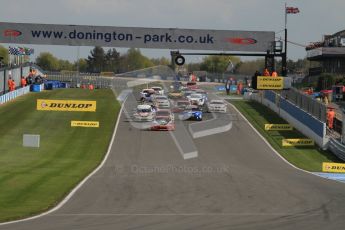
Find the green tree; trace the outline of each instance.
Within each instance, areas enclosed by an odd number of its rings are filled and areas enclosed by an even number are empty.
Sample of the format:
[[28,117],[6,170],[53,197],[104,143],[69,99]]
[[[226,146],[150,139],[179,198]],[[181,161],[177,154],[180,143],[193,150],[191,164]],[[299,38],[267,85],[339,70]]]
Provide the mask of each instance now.
[[74,62],[73,67],[73,69],[77,71],[79,70],[79,72],[87,72],[87,66],[88,68],[87,60],[83,58],[78,59],[80,60]]
[[201,63],[189,63],[186,65],[188,72],[199,71],[201,70]]
[[335,84],[336,80],[336,76],[332,74],[324,73],[322,73],[319,77],[317,83],[316,90],[319,91],[324,90],[331,89],[331,87]]
[[9,60],[8,48],[7,50],[5,47],[4,47],[0,45],[0,57],[4,58],[2,60],[3,65],[4,64],[7,64]]
[[170,59],[169,59],[165,57],[160,57],[162,58],[151,58],[150,60],[153,64],[154,65],[162,65],[169,66],[171,63]]
[[129,71],[136,70],[146,68],[154,66],[154,65],[150,60],[149,58],[141,54],[141,53],[140,49],[132,48],[130,48],[124,56],[123,54],[121,61],[122,61],[121,66],[122,64],[122,69],[126,69],[124,70]]
[[262,72],[265,66],[265,60],[263,59],[258,59],[254,60],[248,61],[238,63],[237,68],[237,73],[241,74],[252,75],[256,72],[254,71],[258,71]]
[[[307,70],[308,61],[305,59],[299,59],[296,61],[289,59],[287,61],[287,72],[288,74],[292,74],[304,72]],[[282,61],[280,60],[279,59],[276,63],[276,70],[279,71],[281,70],[282,66]]]
[[120,54],[115,48],[108,50],[105,56],[105,60],[106,64],[104,71],[108,71],[117,73],[119,72]]
[[92,50],[91,50],[90,54],[87,59],[87,68],[89,72],[93,72],[94,73],[103,71],[105,66],[105,52],[103,48],[98,46],[97,46]]
[[220,56],[216,55],[214,56],[208,56],[204,58],[200,66],[200,70],[216,73],[223,73],[229,70],[230,69],[229,66],[233,65],[233,69],[240,61],[241,60],[237,57],[231,56]]
[[71,63],[67,60],[59,59],[58,61],[59,65],[58,69],[61,70],[66,70],[70,71],[74,70],[74,67],[72,63]]
[[39,55],[36,59],[37,66],[38,64],[42,69],[50,71],[56,71],[60,70],[59,67],[59,60],[54,56],[51,53],[47,52],[43,52],[39,54]]

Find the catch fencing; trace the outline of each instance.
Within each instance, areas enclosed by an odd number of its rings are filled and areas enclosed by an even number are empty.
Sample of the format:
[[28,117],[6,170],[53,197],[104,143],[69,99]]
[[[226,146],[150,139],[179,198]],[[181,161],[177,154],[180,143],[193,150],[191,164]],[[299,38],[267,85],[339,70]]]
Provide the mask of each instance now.
[[318,119],[307,112],[298,107],[280,95],[273,91],[268,90],[258,94],[256,93],[252,94],[250,98],[259,102],[263,104],[279,114],[282,118],[286,120],[302,133],[308,137],[312,139],[321,147],[325,148],[328,142],[328,138],[326,135],[326,124]]
[[111,88],[113,85],[113,77],[108,77],[100,76],[90,75],[68,74],[65,75],[63,74],[48,73],[47,76],[47,80],[55,80],[68,83],[69,87],[74,88],[78,88],[84,86],[82,85],[87,86],[91,84],[96,88]]
[[319,120],[323,122],[326,122],[327,116],[326,118],[327,110],[327,106],[321,102],[315,99],[308,95],[307,95],[300,91],[294,88],[290,88],[290,90],[284,90],[281,92],[281,96],[289,101],[298,107],[307,112],[318,119]]

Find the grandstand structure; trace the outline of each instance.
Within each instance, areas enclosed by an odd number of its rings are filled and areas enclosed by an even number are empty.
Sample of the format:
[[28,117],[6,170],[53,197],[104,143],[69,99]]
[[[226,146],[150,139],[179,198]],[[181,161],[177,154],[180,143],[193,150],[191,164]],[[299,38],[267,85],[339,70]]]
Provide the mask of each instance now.
[[321,41],[311,43],[306,47],[307,55],[307,59],[310,61],[319,63],[319,67],[315,68],[309,68],[309,75],[317,75],[324,72],[336,74],[345,74],[345,29],[332,35],[324,35],[323,40]]

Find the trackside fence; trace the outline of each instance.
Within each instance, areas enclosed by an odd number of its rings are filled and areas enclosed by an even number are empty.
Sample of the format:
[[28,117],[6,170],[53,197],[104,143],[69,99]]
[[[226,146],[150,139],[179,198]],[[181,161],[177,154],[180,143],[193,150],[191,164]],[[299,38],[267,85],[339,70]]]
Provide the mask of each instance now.
[[68,83],[70,87],[75,88],[80,87],[83,85],[87,85],[92,84],[97,88],[111,88],[113,84],[113,77],[100,76],[88,75],[83,75],[73,74],[75,75],[70,74],[66,75],[60,74],[55,74],[51,73],[53,74],[47,74],[47,80],[55,80]]
[[340,159],[344,161],[345,161],[345,146],[339,141],[333,138],[330,138],[329,145],[329,149]]
[[43,72],[40,67],[32,63],[26,63],[24,64],[19,66],[5,67],[0,69],[0,95],[4,94],[8,92],[8,86],[7,82],[10,76],[15,82],[16,86],[20,86],[21,76],[25,76],[24,77],[28,76],[29,72],[30,72],[30,68],[35,68],[37,71],[39,75],[43,75]]
[[259,102],[268,107],[277,113],[295,127],[295,128],[308,137],[312,139],[321,147],[326,148],[328,143],[329,139],[326,134],[326,123],[320,120],[302,109],[298,107],[294,104],[280,95],[273,91],[261,91],[260,93],[256,93],[252,94],[250,98]]
[[327,117],[326,119],[327,106],[321,102],[313,98],[309,95],[307,95],[297,89],[293,88],[288,89],[290,90],[284,90],[281,92],[281,96],[298,107],[307,112],[321,121],[326,122]]
[[27,87],[20,88],[16,90],[6,93],[0,96],[0,104],[3,104],[16,98],[17,97],[21,96],[30,92],[30,86],[25,86]]

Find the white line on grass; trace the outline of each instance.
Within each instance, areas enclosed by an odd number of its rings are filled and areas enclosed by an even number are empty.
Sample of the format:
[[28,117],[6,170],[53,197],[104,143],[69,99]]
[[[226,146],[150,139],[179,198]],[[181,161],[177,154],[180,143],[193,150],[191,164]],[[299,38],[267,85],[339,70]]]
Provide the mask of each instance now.
[[[309,171],[299,168],[288,161],[277,152],[265,138],[261,134],[246,118],[236,107],[229,102],[225,100],[224,101],[232,107],[236,112],[240,114],[240,115],[247,123],[259,136],[268,146],[272,151],[286,163],[292,167],[298,170],[309,174],[321,178],[328,180],[332,180],[327,178],[326,178]],[[337,182],[342,183],[344,182],[337,181]]]
[[122,112],[124,104],[126,100],[125,99],[123,103],[122,103],[120,111],[119,111],[116,123],[110,144],[109,144],[107,152],[103,160],[99,166],[86,177],[68,194],[58,205],[51,209],[45,212],[38,215],[18,220],[0,223],[0,226],[17,223],[27,221],[33,220],[45,216],[58,210],[59,209],[70,200],[73,195],[87,182],[89,178],[90,178],[100,170],[103,166],[109,157],[111,148],[115,139],[116,134],[117,132],[118,126]]

